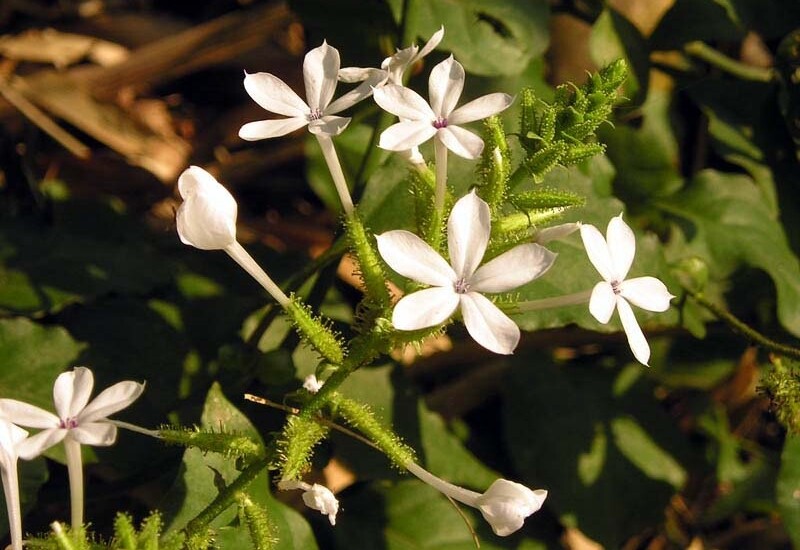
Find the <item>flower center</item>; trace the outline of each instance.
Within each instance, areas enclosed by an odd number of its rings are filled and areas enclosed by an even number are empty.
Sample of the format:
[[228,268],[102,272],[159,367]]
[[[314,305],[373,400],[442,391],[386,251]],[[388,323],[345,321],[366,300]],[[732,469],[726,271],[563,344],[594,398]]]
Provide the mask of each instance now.
[[318,109],[313,109],[308,116],[309,120],[309,121],[313,121],[321,119],[323,116],[322,110]]
[[619,288],[620,282],[615,280],[610,283],[612,287],[612,289],[615,295],[620,295],[620,290]]
[[446,118],[442,117],[438,117],[433,123],[434,128],[438,129],[445,128],[448,126],[448,122]]
[[454,283],[454,289],[457,294],[466,294],[470,290],[470,285],[464,277]]
[[73,429],[78,427],[78,422],[77,417],[70,417],[60,421],[59,428],[66,429]]

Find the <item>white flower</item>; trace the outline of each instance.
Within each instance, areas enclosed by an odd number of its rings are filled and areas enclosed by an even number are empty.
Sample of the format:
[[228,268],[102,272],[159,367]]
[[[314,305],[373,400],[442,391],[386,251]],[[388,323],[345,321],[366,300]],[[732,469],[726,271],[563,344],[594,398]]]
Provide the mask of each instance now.
[[609,222],[605,239],[596,227],[586,224],[581,225],[581,236],[590,261],[604,279],[593,288],[589,305],[590,313],[600,322],[604,324],[609,321],[615,308],[618,312],[631,349],[637,360],[647,366],[650,354],[649,346],[628,302],[649,311],[660,312],[666,311],[673,296],[659,279],[652,277],[641,277],[625,280],[635,255],[635,236],[620,214]]
[[22,550],[22,531],[19,487],[17,466],[19,445],[29,436],[27,431],[0,417],[0,474],[3,486],[8,518],[12,550]]
[[409,47],[398,50],[393,56],[384,59],[380,67],[388,73],[388,82],[394,84],[399,85],[403,85],[403,78],[406,70],[425,57],[435,49],[441,41],[444,35],[444,27],[442,26],[437,32],[433,34],[426,44],[421,49],[415,44]]
[[485,493],[481,494],[447,482],[429,472],[414,462],[404,464],[408,471],[430,486],[452,499],[480,510],[483,516],[491,526],[495,534],[499,536],[508,536],[521,528],[526,518],[540,509],[548,494],[546,490],[531,490],[521,484],[502,479],[496,480]]
[[314,374],[311,374],[305,377],[302,387],[310,393],[315,394],[322,388],[324,382],[320,382]]
[[120,382],[104,390],[93,400],[89,402],[94,382],[91,370],[84,367],[77,368],[59,375],[54,385],[53,394],[57,415],[32,405],[12,399],[0,399],[0,418],[5,418],[19,425],[42,429],[39,433],[30,437],[20,444],[18,449],[20,458],[30,459],[67,438],[82,444],[97,446],[110,446],[116,441],[117,427],[108,420],[108,416],[125,408],[135,401],[144,390],[144,385],[133,381]]
[[402,330],[414,330],[438,325],[446,321],[460,307],[465,326],[470,334],[479,344],[496,353],[511,354],[520,339],[520,332],[515,323],[481,293],[495,293],[508,291],[527,283],[543,274],[555,261],[555,254],[537,244],[521,244],[479,267],[488,243],[491,228],[489,206],[473,192],[458,200],[453,208],[448,223],[448,247],[451,265],[419,237],[407,231],[399,230],[390,231],[377,236],[379,252],[388,265],[399,274],[432,287],[406,295],[395,306],[392,318],[393,327]]
[[491,526],[495,534],[501,536],[507,536],[521,528],[526,518],[539,510],[547,497],[547,491],[542,489],[532,490],[518,483],[499,478],[477,499],[476,504],[485,519]]
[[250,141],[282,136],[307,125],[311,134],[339,135],[347,126],[351,119],[335,115],[372,94],[372,86],[376,86],[385,76],[385,72],[379,71],[371,72],[366,81],[335,101],[331,101],[336,88],[340,66],[339,51],[323,42],[323,44],[307,53],[304,60],[303,68],[306,96],[306,101],[300,98],[290,87],[277,77],[269,73],[246,74],[244,81],[245,89],[254,101],[267,111],[285,116],[290,118],[258,121],[245,124],[238,133],[241,138]]
[[482,119],[500,112],[507,108],[514,99],[505,93],[488,94],[470,102],[459,108],[455,108],[463,90],[465,75],[463,67],[452,56],[438,64],[432,69],[429,79],[429,104],[419,94],[408,88],[394,84],[388,84],[375,90],[374,100],[385,110],[399,117],[401,121],[386,129],[380,136],[379,147],[394,151],[405,151],[419,145],[435,136],[450,150],[457,155],[469,159],[478,158],[484,145],[480,137],[459,125]]
[[191,166],[180,175],[178,182],[179,192],[184,201],[177,210],[176,221],[178,235],[183,243],[204,250],[222,250],[234,243],[236,238],[237,203],[231,194],[208,172],[197,166]]
[[320,511],[321,514],[327,515],[331,525],[335,525],[339,506],[339,502],[330,490],[326,487],[316,483],[312,485],[301,481],[289,480],[283,480],[278,483],[279,490],[288,490],[299,489],[303,490],[302,498],[306,506],[312,509]]

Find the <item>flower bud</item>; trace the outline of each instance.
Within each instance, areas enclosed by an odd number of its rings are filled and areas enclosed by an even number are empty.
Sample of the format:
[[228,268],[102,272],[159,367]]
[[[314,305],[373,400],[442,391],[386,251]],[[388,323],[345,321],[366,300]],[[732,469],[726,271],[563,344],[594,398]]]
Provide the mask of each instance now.
[[233,196],[210,174],[198,166],[191,166],[182,173],[178,181],[179,192],[184,200],[177,212],[176,223],[179,236],[183,243],[204,250],[222,250],[236,242],[236,228],[237,204]]
[[497,479],[477,500],[476,504],[485,519],[491,526],[495,534],[501,536],[507,536],[521,528],[526,518],[539,510],[547,497],[547,491],[539,489],[534,491],[520,484],[503,479]]
[[319,484],[310,485],[304,482],[295,480],[283,480],[278,483],[279,490],[290,490],[299,489],[303,490],[302,499],[306,506],[312,509],[317,510],[324,515],[327,515],[331,525],[335,525],[339,504],[338,500],[328,488]]

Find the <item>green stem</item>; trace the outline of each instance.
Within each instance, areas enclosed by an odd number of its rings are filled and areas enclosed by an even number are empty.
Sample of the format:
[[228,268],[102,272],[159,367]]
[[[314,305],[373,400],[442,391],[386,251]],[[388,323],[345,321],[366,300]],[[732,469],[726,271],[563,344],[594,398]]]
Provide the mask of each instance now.
[[749,339],[754,343],[764,348],[779,354],[798,360],[800,360],[800,349],[795,347],[780,343],[773,340],[760,333],[739,319],[731,313],[722,307],[706,299],[701,292],[698,292],[686,287],[683,287],[687,292],[696,302],[704,307],[730,326],[732,330],[741,334]]
[[70,489],[71,523],[72,530],[78,530],[83,524],[84,491],[83,476],[83,472],[81,450],[81,444],[68,435],[63,441],[64,445],[68,470],[69,485]]
[[265,457],[256,460],[248,465],[233,482],[220,491],[215,499],[193,519],[189,521],[184,529],[187,538],[207,528],[212,521],[227,509],[235,502],[237,494],[248,486],[269,464],[269,459]]
[[[76,550],[74,545],[68,534],[64,531],[63,527],[60,522],[56,521],[51,524],[51,528],[57,542],[62,550]],[[73,528],[72,532],[75,532],[75,529]]]
[[447,160],[448,151],[446,146],[438,136],[434,137],[435,164],[436,182],[434,197],[434,211],[443,213],[444,209],[447,186]]
[[771,82],[775,79],[775,74],[773,70],[744,64],[723,54],[717,50],[700,41],[696,41],[688,43],[684,47],[684,51],[688,54],[702,60],[719,69],[744,80],[760,82]]
[[362,280],[364,284],[366,296],[370,302],[382,310],[388,307],[390,303],[390,297],[386,282],[386,277],[374,243],[374,237],[368,233],[360,217],[355,212],[347,217],[346,226],[347,234],[358,261]]

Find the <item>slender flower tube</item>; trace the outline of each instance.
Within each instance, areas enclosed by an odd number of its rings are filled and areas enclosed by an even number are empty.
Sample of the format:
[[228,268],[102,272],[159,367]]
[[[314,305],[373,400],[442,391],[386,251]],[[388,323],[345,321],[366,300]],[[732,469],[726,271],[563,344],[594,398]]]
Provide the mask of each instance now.
[[499,479],[492,483],[488,490],[482,494],[449,483],[432,474],[417,464],[412,462],[405,464],[408,471],[427,484],[454,500],[478,509],[497,536],[508,536],[521,528],[526,518],[539,510],[547,497],[548,492],[542,489],[532,490],[518,483],[503,479]]
[[448,244],[450,264],[420,238],[408,231],[396,230],[377,235],[378,249],[385,262],[399,274],[432,287],[405,296],[395,306],[391,322],[398,330],[415,330],[438,325],[447,321],[459,307],[468,332],[479,344],[492,351],[502,354],[512,354],[520,338],[520,331],[516,324],[482,294],[506,292],[529,282],[544,274],[554,262],[556,255],[540,245],[531,243],[517,246],[479,267],[491,234],[489,206],[473,191],[454,204],[448,223]]
[[650,348],[629,304],[631,303],[648,311],[661,312],[666,311],[673,296],[659,279],[650,276],[625,279],[635,256],[635,236],[620,214],[609,222],[605,239],[596,227],[586,224],[580,226],[581,235],[588,257],[604,280],[596,284],[592,291],[589,303],[590,313],[602,324],[608,323],[615,308],[618,312],[631,349],[636,359],[644,365],[648,365],[650,354]]
[[180,240],[185,244],[204,250],[223,250],[258,282],[283,307],[289,305],[290,299],[264,271],[236,239],[236,222],[238,205],[232,195],[208,172],[197,166],[191,166],[180,175],[178,182],[179,191],[184,201],[178,209],[176,217],[177,230]]
[[336,522],[336,517],[339,507],[339,503],[331,491],[326,487],[316,483],[312,485],[301,481],[291,480],[283,480],[278,483],[279,490],[290,490],[299,489],[303,490],[302,498],[307,507],[318,511],[322,514],[327,516],[331,525],[334,526]]
[[0,399],[0,418],[4,418],[23,426],[42,429],[39,433],[24,440],[17,447],[19,457],[28,460],[38,456],[47,449],[63,441],[65,446],[70,484],[71,498],[72,526],[76,527],[83,524],[83,477],[80,445],[109,446],[116,442],[117,428],[107,417],[131,405],[143,393],[144,385],[133,381],[120,382],[104,390],[93,401],[89,401],[94,384],[93,374],[89,368],[77,367],[58,376],[54,385],[53,394],[57,415],[27,403],[11,399]]
[[19,446],[28,436],[29,432],[0,417],[0,474],[3,486],[8,518],[11,542],[11,549],[16,550],[22,550],[22,524],[17,463]]

